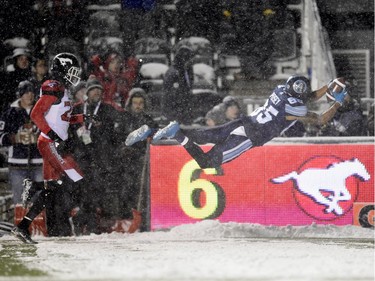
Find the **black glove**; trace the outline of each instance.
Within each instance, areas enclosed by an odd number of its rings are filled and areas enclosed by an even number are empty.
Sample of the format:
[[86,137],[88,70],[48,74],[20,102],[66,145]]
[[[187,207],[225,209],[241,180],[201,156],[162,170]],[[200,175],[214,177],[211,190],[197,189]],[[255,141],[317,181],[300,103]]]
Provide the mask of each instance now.
[[51,129],[47,134],[48,137],[55,142],[60,143],[58,142],[62,142],[62,139]]

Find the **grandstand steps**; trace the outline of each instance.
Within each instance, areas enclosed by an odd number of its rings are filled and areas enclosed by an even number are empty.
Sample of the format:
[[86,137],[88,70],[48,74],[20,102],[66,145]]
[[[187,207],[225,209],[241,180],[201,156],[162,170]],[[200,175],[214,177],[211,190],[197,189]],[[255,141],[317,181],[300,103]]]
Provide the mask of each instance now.
[[284,84],[286,80],[280,80],[258,79],[252,79],[238,78],[233,81],[229,94],[236,97],[244,113],[249,114],[258,107],[263,105],[265,101],[269,96],[277,85]]
[[229,94],[234,96],[245,97],[261,98],[268,97],[276,86],[280,84],[284,84],[286,82],[283,80],[279,80],[257,79],[238,79],[234,81]]

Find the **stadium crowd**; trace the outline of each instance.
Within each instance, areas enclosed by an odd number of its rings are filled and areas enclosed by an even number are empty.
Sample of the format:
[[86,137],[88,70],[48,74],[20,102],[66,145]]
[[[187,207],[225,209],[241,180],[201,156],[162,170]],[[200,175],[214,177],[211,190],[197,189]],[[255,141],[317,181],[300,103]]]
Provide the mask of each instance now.
[[[12,191],[14,204],[29,208],[44,187],[42,166],[43,161],[36,145],[40,130],[29,117],[39,97],[43,82],[51,80],[51,61],[58,54],[64,52],[72,53],[80,60],[82,81],[69,89],[74,104],[72,114],[81,114],[91,117],[82,122],[69,126],[69,141],[66,148],[75,158],[85,176],[82,181],[66,184],[55,192],[46,205],[47,226],[48,236],[72,235],[71,220],[76,234],[111,232],[114,222],[121,219],[132,219],[132,209],[137,209],[147,141],[129,147],[124,145],[127,135],[144,124],[156,130],[163,122],[176,120],[185,125],[191,125],[198,121],[199,126],[216,126],[239,118],[245,114],[235,97],[215,94],[204,104],[193,95],[194,83],[192,62],[196,57],[195,50],[186,44],[167,54],[168,68],[162,76],[163,84],[158,102],[160,111],[156,112],[149,109],[152,105],[150,90],[141,69],[147,59],[135,56],[135,42],[139,39],[158,36],[163,29],[158,24],[155,14],[148,13],[153,7],[132,10],[125,9],[121,17],[107,31],[102,17],[91,17],[87,6],[96,1],[71,1],[69,5],[63,1],[16,1],[3,9],[2,19],[13,28],[1,30],[1,39],[7,52],[0,54],[4,62],[0,73],[1,89],[0,145],[8,148],[7,163],[2,165],[9,167],[9,184]],[[261,31],[256,30],[260,42],[246,41],[241,37],[231,41],[224,37],[223,46],[230,49],[235,44],[242,46],[238,53],[243,55],[243,71],[247,77],[262,77],[269,71],[266,60],[269,56],[270,38],[262,36],[264,29],[279,19],[273,14],[283,13],[286,1],[261,1],[256,5],[248,8],[254,16],[253,21],[262,22]],[[358,136],[373,135],[373,114],[366,119],[357,99],[353,98],[340,108],[332,121],[324,127],[308,128],[299,122],[284,136]],[[214,8],[218,1],[213,2],[195,11],[203,19],[197,27],[198,20],[191,21],[194,27],[188,28],[189,24],[178,22],[177,37],[204,36],[215,42],[220,41],[218,31],[213,29],[210,23],[215,22],[222,16],[226,21],[220,21],[223,28],[230,29],[231,21],[238,20],[236,25],[239,29],[245,23],[237,18],[231,19],[228,11],[220,16]],[[25,198],[24,190],[26,177],[36,183]],[[122,34],[119,45],[107,39],[114,34]],[[145,16],[154,24],[153,28],[143,22]],[[293,25],[293,20],[287,18],[286,24]],[[236,7],[238,13],[246,8]],[[197,116],[195,108],[202,109]],[[43,38],[48,38],[48,42],[43,44]],[[180,6],[187,1],[179,1]],[[355,93],[348,93],[355,97]]]

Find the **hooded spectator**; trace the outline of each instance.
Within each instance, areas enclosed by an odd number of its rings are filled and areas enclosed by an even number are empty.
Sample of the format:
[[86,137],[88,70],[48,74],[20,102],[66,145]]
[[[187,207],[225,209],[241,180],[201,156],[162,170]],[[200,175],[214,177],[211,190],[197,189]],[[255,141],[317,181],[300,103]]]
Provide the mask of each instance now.
[[[142,169],[144,164],[144,159],[147,145],[145,141],[138,143],[131,147],[122,146],[121,153],[121,158],[125,165],[122,165],[123,171],[121,172],[123,185],[119,195],[121,198],[121,211],[124,218],[132,218],[132,209],[136,209],[140,190]],[[120,134],[125,137],[132,131],[145,124],[146,124],[155,131],[158,129],[158,125],[147,112],[146,101],[146,92],[141,88],[132,88],[127,104],[125,108],[126,110],[120,123],[118,130]]]
[[219,125],[235,120],[239,118],[243,115],[239,104],[232,96],[228,96],[223,99],[223,102],[213,107],[206,115],[206,125],[211,126],[215,126]]
[[164,81],[163,112],[169,120],[176,120],[181,123],[190,124],[192,121],[192,97],[193,73],[193,69],[191,64],[191,60],[194,56],[193,50],[186,46],[182,46],[177,50],[175,58],[171,66],[166,73]]

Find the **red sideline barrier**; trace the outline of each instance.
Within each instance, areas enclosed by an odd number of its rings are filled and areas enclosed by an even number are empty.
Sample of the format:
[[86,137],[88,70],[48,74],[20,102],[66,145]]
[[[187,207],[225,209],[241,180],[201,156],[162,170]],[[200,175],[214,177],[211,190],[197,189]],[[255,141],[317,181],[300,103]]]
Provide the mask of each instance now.
[[[360,202],[370,206],[374,206],[374,144],[295,144],[293,145],[268,145],[252,149],[230,163],[225,164],[219,169],[211,169],[201,170],[181,146],[176,145],[160,146],[152,145],[150,152],[150,197],[151,229],[160,229],[187,223],[192,223],[205,219],[216,219],[222,222],[238,222],[257,223],[267,225],[308,225],[312,223],[341,225],[354,224],[365,226],[373,226],[373,219],[366,225],[361,224],[358,218],[358,211],[353,212],[353,203]],[[373,211],[367,209],[369,215],[373,217]],[[202,146],[207,150],[211,146]]]

